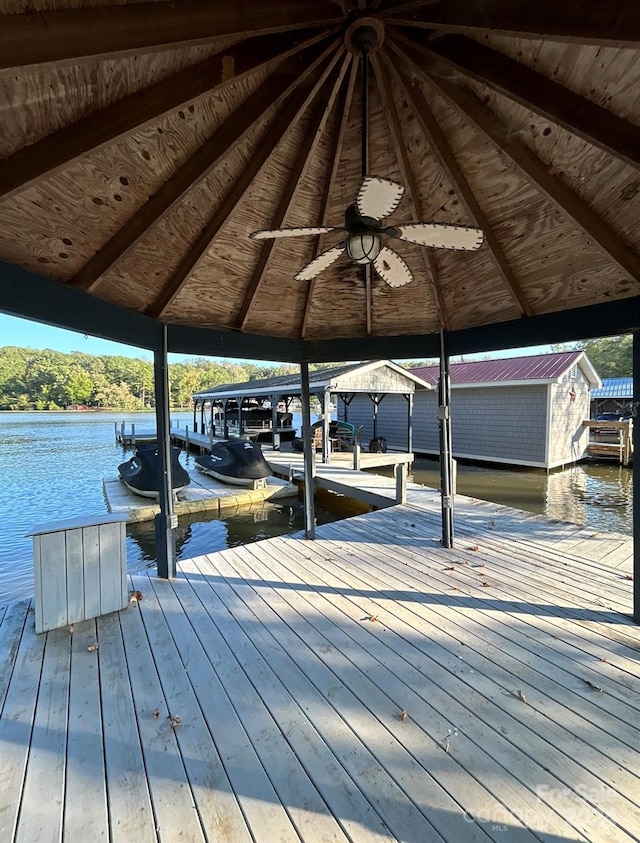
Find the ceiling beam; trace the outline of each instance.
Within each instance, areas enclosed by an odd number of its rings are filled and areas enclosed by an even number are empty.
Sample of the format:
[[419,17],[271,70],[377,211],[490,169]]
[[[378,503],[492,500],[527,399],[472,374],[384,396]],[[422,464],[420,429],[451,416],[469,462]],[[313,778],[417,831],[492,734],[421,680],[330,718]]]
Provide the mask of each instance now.
[[[338,113],[340,116],[331,157],[331,171],[325,183],[322,201],[319,225],[326,228],[329,224],[329,203],[333,187],[339,172],[341,155],[349,114],[351,109],[358,67],[358,60],[354,55],[352,59],[351,68]],[[301,339],[305,339],[311,312],[311,305],[318,280],[316,276],[309,284],[305,302],[303,319],[300,334]],[[314,254],[314,258],[320,255],[326,238],[322,234],[318,239]]]
[[636,168],[640,167],[640,128],[540,73],[472,39],[458,34],[423,43],[416,37],[398,37],[408,55],[418,64],[435,75],[446,77],[458,72],[487,84],[510,99],[530,109]]
[[144,311],[153,318],[162,318],[173,301],[183,288],[190,274],[203,257],[212,247],[222,227],[241,201],[262,168],[287,132],[297,123],[307,107],[310,99],[325,77],[326,70],[313,87],[311,93],[304,87],[299,88],[287,101],[285,106],[265,132],[263,142],[258,145],[249,162],[238,179],[236,179],[221,205],[195,242],[183,258],[178,267],[156,298]]
[[[640,286],[640,256],[604,223],[602,219],[590,208],[560,179],[550,173],[547,165],[522,141],[515,137],[511,129],[505,124],[467,87],[456,85],[442,78],[426,74],[424,70],[406,58],[409,71],[425,78],[453,105],[460,114],[479,131],[516,166],[533,187],[554,204],[562,214],[582,230],[597,248],[618,266],[621,271]],[[403,58],[402,50],[397,53]]]
[[[328,86],[328,94],[320,100],[305,132],[304,138],[282,194],[274,217],[269,220],[269,227],[275,229],[283,226],[293,204],[298,186],[305,173],[326,125],[327,120],[338,94],[350,61],[350,56],[345,57],[332,85]],[[249,315],[264,280],[276,241],[272,240],[263,243],[258,262],[247,288],[244,300],[236,319],[236,330],[245,330]],[[317,85],[318,90],[325,86],[326,78]]]
[[286,59],[326,37],[323,32],[301,42],[299,34],[285,33],[254,38],[231,47],[176,74],[129,95],[98,111],[89,114],[0,161],[0,198],[5,198],[31,185],[40,178],[49,176],[78,158],[137,131],[148,122],[197,98],[220,90],[252,74],[260,68]]
[[[614,3],[604,3],[591,0],[573,0],[569,3],[552,0],[538,0],[534,4],[528,0],[483,0],[477,3],[466,0],[442,0],[436,4],[426,3],[416,8],[414,1],[395,7],[386,14],[386,23],[391,24],[482,35],[492,32],[533,39],[545,38],[558,41],[600,45],[623,46],[640,43],[640,7],[635,0],[618,0]],[[384,7],[380,12],[385,15]]]
[[[423,220],[424,214],[414,174],[408,156],[407,148],[391,88],[386,61],[384,68],[378,56],[374,55],[371,59],[375,74],[384,110],[404,183],[407,187],[411,211],[416,221]],[[445,306],[437,276],[435,261],[429,261],[429,250],[425,248],[420,250],[424,261],[427,277],[430,283],[426,287],[430,290],[432,302],[435,307],[441,327],[448,328]]]
[[240,143],[252,128],[271,114],[282,100],[306,80],[326,58],[333,47],[321,50],[316,44],[308,63],[297,74],[293,67],[269,76],[265,81],[171,177],[166,180],[158,190],[87,263],[70,282],[75,287],[89,291],[94,291],[108,271],[133,247],[149,228],[161,220],[188,190],[204,178],[215,165]]
[[482,210],[453,153],[431,109],[419,87],[411,82],[407,74],[399,70],[400,83],[406,95],[412,103],[414,112],[420,124],[422,131],[450,182],[454,187],[463,205],[474,221],[476,226],[484,232],[486,245],[490,252],[500,276],[514,302],[518,305],[523,315],[532,316],[533,312],[520,286],[489,221]]
[[220,38],[234,37],[242,39],[252,36],[334,24],[343,20],[340,10],[328,0],[260,0],[231,0],[227,2],[204,0],[175,0],[164,2],[100,6],[0,16],[0,69],[58,61],[88,59],[98,56],[103,60],[123,52],[141,52],[175,45],[205,43]]

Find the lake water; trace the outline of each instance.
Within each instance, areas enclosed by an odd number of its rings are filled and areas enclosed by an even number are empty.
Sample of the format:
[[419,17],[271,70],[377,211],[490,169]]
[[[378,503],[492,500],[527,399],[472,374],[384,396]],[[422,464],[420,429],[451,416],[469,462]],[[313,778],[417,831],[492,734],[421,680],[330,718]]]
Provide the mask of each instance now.
[[[154,414],[62,413],[0,413],[0,604],[32,594],[32,540],[25,535],[37,524],[70,517],[107,512],[101,479],[116,476],[118,464],[131,455],[115,442],[115,422],[134,421],[139,429],[156,427]],[[603,530],[632,534],[632,471],[609,464],[596,465],[589,462],[548,476],[544,473],[458,466],[458,492],[562,519],[588,524]],[[303,505],[296,497],[260,505],[245,512],[220,519],[203,513],[180,518],[177,536],[178,558],[186,558],[259,539],[294,532],[304,528]],[[153,522],[127,526],[127,563],[132,572],[155,564]],[[336,496],[323,496],[316,504],[319,524],[359,512],[361,507]],[[440,484],[436,462],[430,460],[416,460],[412,479],[435,488]],[[173,414],[173,424],[192,426],[191,413]],[[181,460],[190,472],[196,472],[192,455],[181,455]]]

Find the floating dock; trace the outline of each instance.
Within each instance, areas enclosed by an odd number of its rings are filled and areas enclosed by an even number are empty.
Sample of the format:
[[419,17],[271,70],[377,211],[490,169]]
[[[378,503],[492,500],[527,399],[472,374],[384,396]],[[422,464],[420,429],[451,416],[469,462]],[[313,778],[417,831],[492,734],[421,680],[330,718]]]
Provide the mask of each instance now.
[[590,440],[587,447],[587,455],[592,458],[613,460],[627,467],[633,460],[633,424],[631,420],[611,421],[589,420],[583,422],[583,426],[590,429]]
[[[195,471],[191,473],[191,483],[179,493],[174,503],[174,512],[178,515],[207,511],[219,512],[242,508],[261,502],[297,494],[297,487],[289,481],[276,477],[269,477],[263,488],[253,489],[225,484],[199,471]],[[160,510],[158,503],[149,498],[145,498],[131,492],[119,478],[108,478],[103,480],[103,487],[109,513],[127,513],[129,522],[145,521],[153,519]]]

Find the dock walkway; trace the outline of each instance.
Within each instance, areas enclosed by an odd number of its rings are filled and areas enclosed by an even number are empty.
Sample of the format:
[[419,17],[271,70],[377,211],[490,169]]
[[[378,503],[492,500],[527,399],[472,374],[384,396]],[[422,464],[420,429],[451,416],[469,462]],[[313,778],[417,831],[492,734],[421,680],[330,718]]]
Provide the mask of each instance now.
[[609,841],[629,843],[640,838],[640,629],[631,623],[630,540],[457,496],[456,547],[448,551],[439,545],[439,497],[432,489],[408,491],[408,503],[319,527],[314,543],[294,537],[270,539],[181,562],[177,579],[163,582],[150,572],[130,578],[137,596],[124,611],[37,636],[28,600],[0,609],[0,837],[1,841],[152,843],[375,841],[412,843]]

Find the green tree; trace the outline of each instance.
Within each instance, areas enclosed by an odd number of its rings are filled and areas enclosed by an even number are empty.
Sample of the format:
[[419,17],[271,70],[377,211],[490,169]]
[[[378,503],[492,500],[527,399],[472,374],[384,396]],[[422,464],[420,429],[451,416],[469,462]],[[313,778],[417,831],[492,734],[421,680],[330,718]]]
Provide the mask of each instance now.
[[631,377],[633,373],[632,346],[632,335],[623,335],[590,340],[585,345],[584,349],[590,361],[601,378],[626,377]]

